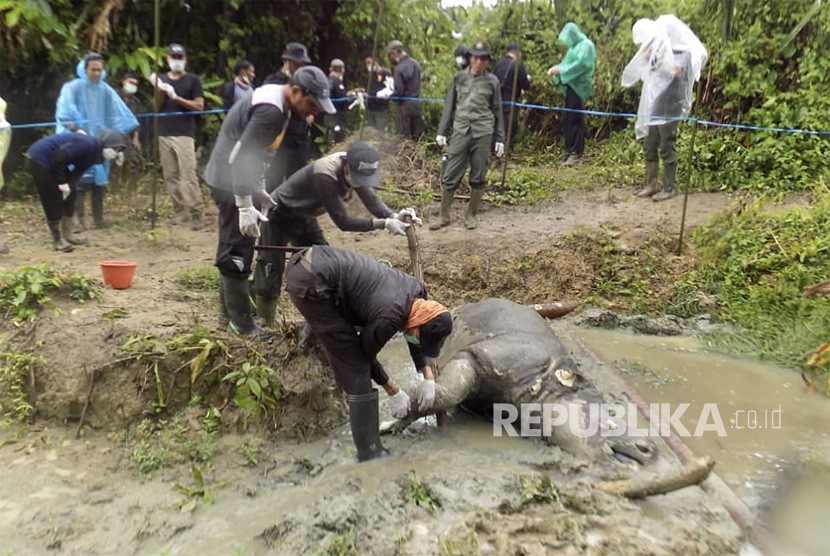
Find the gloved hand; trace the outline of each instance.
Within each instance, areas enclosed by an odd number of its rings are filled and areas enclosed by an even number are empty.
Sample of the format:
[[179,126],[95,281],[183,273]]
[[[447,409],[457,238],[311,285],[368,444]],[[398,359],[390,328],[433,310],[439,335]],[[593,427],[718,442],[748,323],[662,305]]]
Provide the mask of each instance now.
[[259,223],[261,221],[267,222],[268,218],[265,216],[253,206],[251,195],[245,196],[235,196],[235,200],[239,215],[238,223],[240,232],[246,236],[256,238],[260,236]]
[[178,96],[175,91],[174,87],[169,83],[159,82],[158,89],[166,93],[170,99],[175,100]]
[[399,419],[406,417],[410,409],[411,402],[409,397],[405,391],[400,390],[394,395],[389,397],[389,406],[392,416]]
[[393,94],[393,90],[387,87],[376,93],[376,97],[382,99],[386,99],[390,98]]
[[504,154],[504,143],[500,142],[496,142],[494,146],[494,151],[495,155],[497,158],[501,158]]
[[434,379],[424,379],[419,386],[418,398],[419,402],[418,410],[422,412],[426,411],[433,405],[435,398],[435,383]]
[[120,168],[123,164],[125,159],[123,151],[119,151],[116,155],[115,159],[113,160],[115,164]]
[[385,80],[384,84],[386,89],[394,90],[394,76],[388,76]]
[[416,213],[416,209],[412,207],[407,207],[393,214],[393,218],[394,218],[403,222],[406,222],[405,217],[408,216],[411,218],[411,223],[419,225],[422,225],[423,223],[422,219],[418,218]]
[[436,143],[439,147],[443,147],[447,145],[447,137],[442,135],[437,135],[436,138]]
[[260,200],[260,207],[261,213],[267,215],[272,208],[276,206],[276,203],[273,199],[263,187],[258,193]]
[[87,134],[83,129],[79,128],[75,131],[75,132],[82,135],[87,135]]
[[406,231],[410,226],[410,224],[401,221],[395,218],[386,218],[385,221],[384,228],[392,235],[406,235]]
[[358,107],[362,110],[365,110],[365,100],[364,102],[365,97],[364,93],[357,93],[354,101],[349,105],[348,109],[351,110],[356,107]]
[[549,76],[555,76],[560,74],[559,69],[558,67],[554,65],[555,66],[550,67],[547,73],[548,73]]
[[62,195],[62,200],[66,200],[69,196],[71,194],[71,190],[69,184],[65,183],[63,183],[58,185],[58,189],[59,189]]

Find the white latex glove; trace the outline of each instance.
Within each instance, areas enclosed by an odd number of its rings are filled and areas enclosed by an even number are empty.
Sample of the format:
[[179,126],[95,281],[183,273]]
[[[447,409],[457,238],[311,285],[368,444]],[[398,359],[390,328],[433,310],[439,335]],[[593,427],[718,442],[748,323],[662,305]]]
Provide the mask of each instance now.
[[261,221],[267,222],[268,218],[265,216],[253,206],[251,195],[245,196],[235,196],[235,200],[239,215],[238,223],[240,232],[246,236],[256,238],[260,236],[259,223]]
[[393,94],[393,90],[387,87],[381,90],[376,93],[376,97],[382,99],[386,99],[390,98]]
[[62,200],[66,200],[69,196],[71,194],[71,190],[70,187],[67,183],[63,183],[58,185],[58,189],[59,189],[62,195]]
[[435,399],[435,383],[434,379],[424,379],[419,386],[418,397],[419,403],[418,410],[423,412],[432,407]]
[[504,154],[504,143],[500,142],[496,142],[494,146],[494,151],[495,155],[497,158],[501,158]]
[[443,147],[447,145],[447,137],[443,135],[437,135],[436,138],[436,143],[439,147]]
[[388,76],[385,80],[385,84],[384,82],[385,88],[392,90],[394,90],[394,76]]
[[549,69],[547,73],[550,76],[554,76],[559,74],[559,70],[557,66],[556,67],[555,65],[550,68]]
[[166,93],[169,98],[175,100],[178,96],[175,91],[174,87],[169,83],[159,82],[158,89]]
[[114,163],[120,168],[123,164],[125,159],[124,156],[124,152],[123,151],[119,152],[118,152],[114,160]]
[[410,226],[410,224],[401,221],[395,218],[386,218],[384,228],[392,235],[406,235],[406,231]]
[[87,133],[82,129],[78,128],[75,132],[82,135],[87,135]]
[[411,218],[411,223],[418,225],[422,225],[423,221],[417,216],[415,207],[407,207],[393,214],[393,218],[394,218],[403,222],[406,222],[405,217],[408,216]]
[[349,106],[348,109],[351,110],[356,107],[358,107],[362,110],[365,110],[365,101],[364,103],[365,95],[362,93],[357,93],[356,98]]
[[400,419],[406,417],[410,409],[411,402],[407,392],[400,390],[394,395],[389,397],[388,399],[390,411],[393,417]]
[[267,215],[271,208],[275,207],[276,203],[273,199],[268,193],[265,189],[260,189],[257,193],[260,199],[260,207],[261,213]]

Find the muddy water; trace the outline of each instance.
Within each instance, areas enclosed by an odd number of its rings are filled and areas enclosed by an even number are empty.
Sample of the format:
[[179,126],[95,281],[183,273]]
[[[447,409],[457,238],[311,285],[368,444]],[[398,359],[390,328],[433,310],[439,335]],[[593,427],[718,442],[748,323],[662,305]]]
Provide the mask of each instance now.
[[[830,522],[830,452],[830,401],[817,394],[807,394],[797,372],[753,361],[731,357],[709,351],[692,337],[651,337],[623,332],[594,329],[576,331],[577,335],[604,360],[615,363],[623,379],[649,403],[667,403],[676,408],[683,403],[690,404],[680,420],[691,435],[681,439],[698,455],[711,455],[717,462],[716,471],[733,490],[772,527],[782,526],[782,536],[800,526],[798,538],[807,545],[827,549],[816,553],[830,553],[830,542],[826,536],[826,523]],[[717,414],[722,421],[724,436],[708,430],[700,436],[694,436],[705,403],[718,410],[706,416],[706,422],[714,424]],[[823,471],[802,473],[803,468],[814,469],[817,465]]]

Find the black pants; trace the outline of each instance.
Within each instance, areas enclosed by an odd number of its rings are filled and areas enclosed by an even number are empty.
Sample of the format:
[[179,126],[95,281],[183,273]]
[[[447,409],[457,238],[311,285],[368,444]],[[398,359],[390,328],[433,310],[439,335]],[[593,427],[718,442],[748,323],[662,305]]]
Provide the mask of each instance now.
[[222,275],[237,279],[246,278],[250,275],[254,252],[255,239],[242,234],[239,230],[239,215],[232,192],[210,187],[211,195],[218,209],[219,238],[215,260],[215,265]]
[[422,107],[420,101],[411,101],[407,100],[398,104],[398,134],[410,139],[418,140],[425,131],[425,123],[422,116]]
[[69,183],[71,192],[67,199],[62,199],[62,194],[58,188],[59,184],[50,170],[31,160],[30,163],[30,171],[33,177],[39,198],[45,213],[47,220],[60,220],[64,217],[72,217],[74,211],[74,207],[76,194],[76,185],[73,183]]
[[[503,116],[504,134],[507,136],[509,129],[509,147],[514,146],[514,140],[518,132],[519,122],[519,107],[511,104],[505,104],[502,106]],[[512,111],[512,123],[511,120],[511,109]]]
[[[268,213],[269,221],[261,226],[261,232],[260,245],[293,246],[328,245],[316,218],[310,218],[298,215],[283,207],[276,207]],[[285,252],[259,251],[257,255],[257,264],[254,271],[254,278],[253,291],[255,295],[271,300],[279,298],[285,269]]]
[[369,394],[372,390],[372,361],[364,354],[359,336],[354,324],[347,319],[334,299],[325,294],[321,295],[317,292],[314,273],[305,268],[301,260],[302,253],[296,253],[290,258],[286,272],[287,291],[295,306],[305,318],[325,352],[333,370],[335,379],[340,388],[348,394]]
[[[580,112],[565,111],[563,115],[563,127],[565,146],[565,153],[575,154],[581,156],[584,150],[585,130],[585,114]],[[584,110],[584,102],[574,91],[569,85],[566,88],[565,108],[569,109]]]

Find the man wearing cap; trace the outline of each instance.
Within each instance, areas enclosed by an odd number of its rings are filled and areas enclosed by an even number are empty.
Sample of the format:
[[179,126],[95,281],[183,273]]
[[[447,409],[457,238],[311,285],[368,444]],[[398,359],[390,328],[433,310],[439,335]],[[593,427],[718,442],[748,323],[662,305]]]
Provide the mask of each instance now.
[[258,209],[265,211],[272,204],[262,182],[267,152],[280,149],[290,118],[302,119],[319,111],[333,114],[334,108],[329,98],[328,79],[317,67],[300,68],[292,77],[287,85],[265,85],[255,90],[252,95],[236,103],[228,113],[222,125],[205,172],[205,178],[219,211],[219,239],[215,264],[221,274],[220,301],[220,313],[233,332],[265,339],[271,334],[255,324],[252,317],[248,278],[251,272],[255,238],[260,235],[259,222],[268,220]]
[[339,143],[346,137],[345,120],[345,114],[348,108],[346,87],[344,80],[345,66],[342,60],[335,58],[330,63],[329,72],[330,92],[330,96],[337,111],[335,115],[326,115],[325,119],[326,127],[334,141]]
[[439,220],[431,225],[430,229],[436,230],[449,225],[454,192],[461,181],[469,162],[470,168],[470,198],[464,222],[469,230],[477,227],[477,212],[484,193],[491,145],[495,144],[494,149],[497,158],[504,154],[504,138],[500,86],[498,79],[487,70],[491,58],[487,42],[479,41],[470,48],[471,60],[470,67],[455,74],[448,91],[436,142],[440,147],[447,146],[447,136],[452,128],[446,162],[441,170],[442,196]]
[[382,347],[399,332],[403,332],[416,368],[424,376],[417,394],[420,412],[428,410],[435,401],[435,376],[429,360],[438,356],[445,340],[452,331],[452,318],[446,307],[428,298],[426,286],[422,281],[363,255],[319,244],[294,254],[289,261],[286,273],[287,291],[296,307],[304,317],[322,346],[333,369],[336,382],[348,397],[351,430],[359,462],[388,455],[379,438],[378,392],[372,386],[372,381],[384,387],[390,397],[389,403],[393,416],[404,414],[409,410],[410,398],[390,381],[377,356]]
[[392,40],[387,47],[387,53],[396,65],[393,71],[394,87],[390,93],[379,92],[378,97],[385,98],[394,95],[398,106],[398,133],[407,138],[416,140],[425,132],[425,125],[422,115],[423,110],[420,99],[421,85],[421,68],[419,63],[407,54],[400,40]]
[[[351,232],[363,232],[385,229],[394,235],[405,235],[409,224],[403,221],[409,215],[415,223],[421,223],[413,208],[407,208],[395,213],[374,192],[380,181],[378,172],[379,158],[377,151],[366,142],[355,142],[346,152],[337,152],[314,161],[293,175],[270,195],[275,207],[268,213],[270,233],[275,245],[328,245],[316,218],[326,212],[340,230]],[[280,257],[266,264],[258,260],[255,278],[258,314],[268,323],[274,319],[277,301],[280,293],[285,260]],[[349,214],[345,202],[354,192],[374,218],[357,217]]]
[[[266,186],[269,192],[306,164],[311,156],[311,142],[308,135],[308,125],[314,122],[314,116],[310,116],[304,120],[299,118],[292,118],[287,129],[281,149],[277,151],[276,157],[270,162],[269,168],[266,178]],[[283,64],[279,70],[265,78],[264,84],[270,84],[285,85],[300,68],[312,64],[306,48],[302,43],[292,42],[287,44],[281,57]]]
[[492,73],[498,78],[501,86],[501,94],[503,102],[503,120],[506,133],[509,133],[508,142],[508,150],[512,145],[518,131],[519,119],[519,107],[514,104],[520,102],[523,92],[530,88],[530,81],[521,58],[517,41],[513,41],[508,45],[505,57],[496,64]]
[[[199,230],[203,228],[202,215],[204,205],[196,174],[195,138],[196,130],[196,115],[184,115],[165,116],[158,118],[159,150],[165,185],[177,210],[187,210],[190,217],[192,230]],[[203,111],[205,106],[202,84],[199,78],[195,74],[186,72],[186,50],[181,44],[173,43],[168,47],[167,60],[169,71],[152,80],[156,90],[155,103],[156,111],[162,113],[196,112]]]

